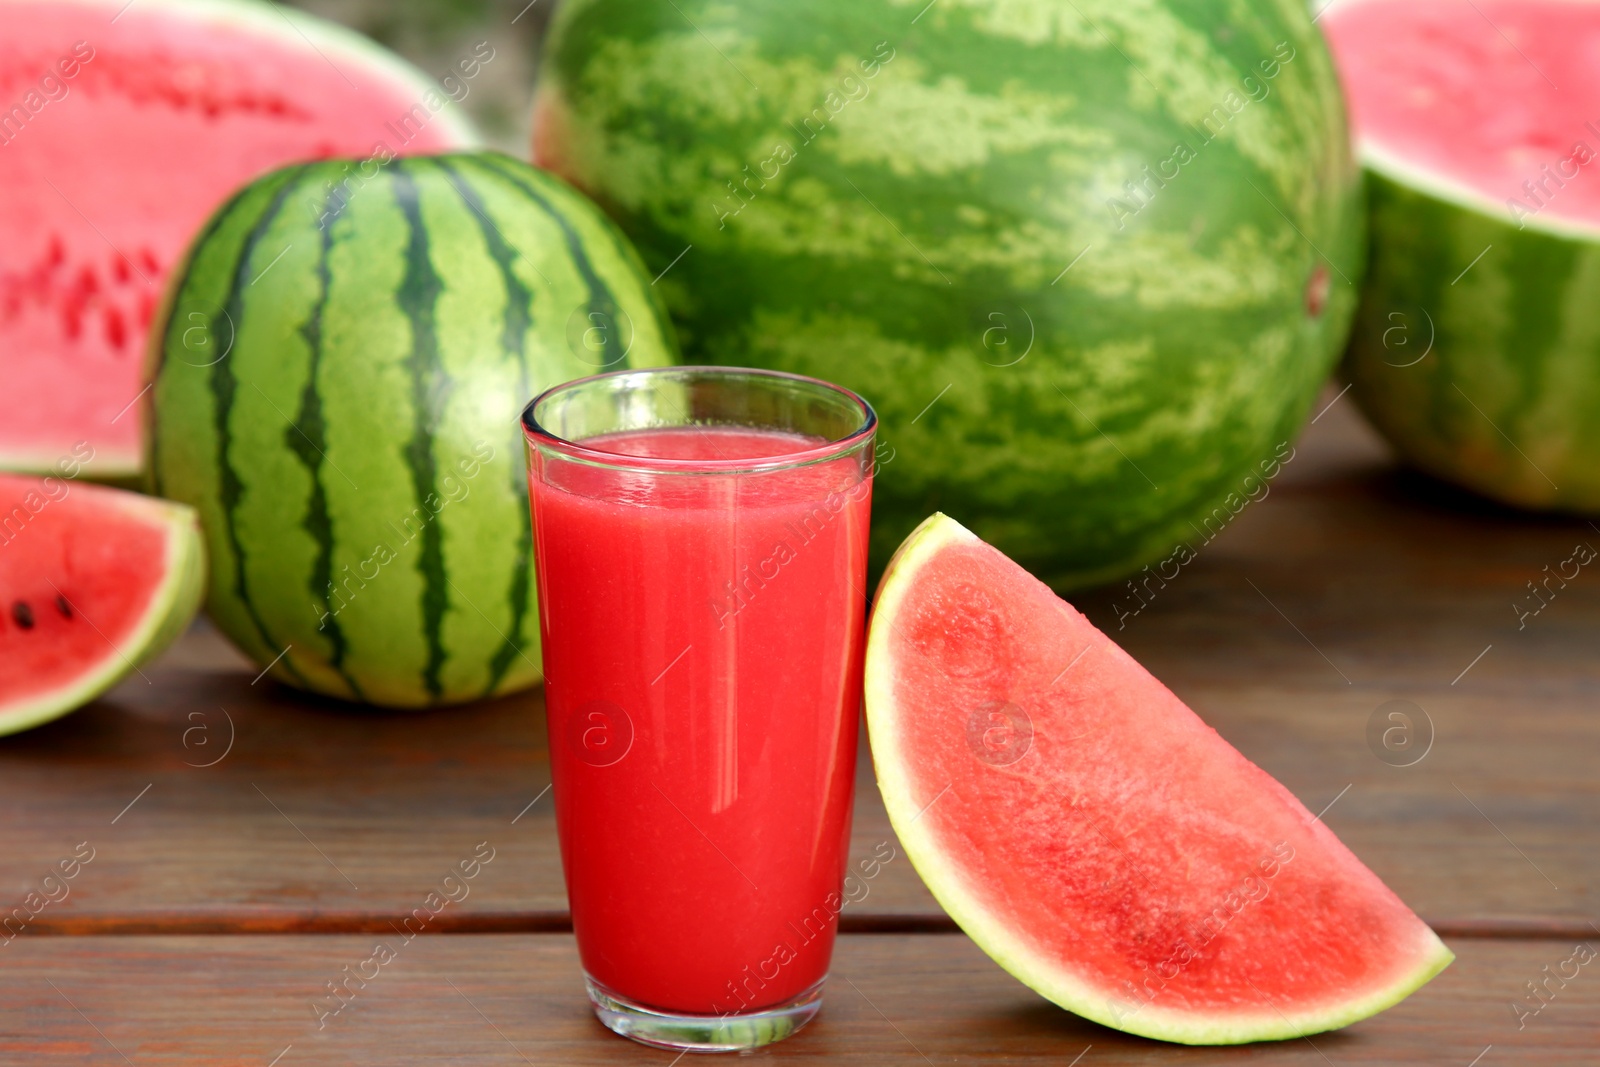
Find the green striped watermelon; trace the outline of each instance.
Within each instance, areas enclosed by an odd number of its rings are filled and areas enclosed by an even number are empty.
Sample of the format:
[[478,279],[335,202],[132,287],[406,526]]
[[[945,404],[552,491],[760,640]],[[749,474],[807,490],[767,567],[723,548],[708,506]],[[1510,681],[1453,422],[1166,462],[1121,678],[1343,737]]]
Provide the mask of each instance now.
[[528,398],[552,384],[609,367],[659,365],[675,357],[675,341],[633,250],[603,215],[566,185],[507,156],[487,153],[405,158],[347,173],[342,160],[283,169],[245,188],[209,221],[175,274],[154,338],[154,428],[149,465],[160,493],[199,509],[213,563],[208,610],[226,634],[283,682],[339,697],[392,706],[430,706],[504,693],[539,681],[539,648],[524,460],[517,416]]
[[1594,58],[1600,51],[1600,6],[1550,0],[1363,0],[1335,5],[1322,20],[1350,93],[1352,114],[1369,179],[1372,260],[1345,372],[1363,409],[1405,459],[1425,471],[1513,506],[1600,512],[1600,86],[1594,79]]
[[1160,556],[1219,514],[1223,523],[1254,485],[1254,466],[1291,439],[1345,339],[1362,262],[1358,177],[1348,149],[1340,94],[1326,50],[1302,3],[1291,0],[944,0],[843,0],[803,5],[767,0],[566,0],[549,37],[535,108],[535,158],[594,196],[635,240],[665,293],[687,351],[698,360],[767,366],[831,379],[863,393],[882,415],[882,466],[875,490],[874,550],[880,564],[923,515],[942,509],[1058,587],[1110,578]]

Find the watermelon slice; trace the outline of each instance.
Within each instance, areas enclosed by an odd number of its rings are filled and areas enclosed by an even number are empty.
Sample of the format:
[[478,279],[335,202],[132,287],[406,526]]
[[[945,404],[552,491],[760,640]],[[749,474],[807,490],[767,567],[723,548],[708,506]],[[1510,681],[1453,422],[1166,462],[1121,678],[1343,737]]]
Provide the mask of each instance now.
[[894,827],[931,892],[964,930],[1004,968],[1053,1002],[1104,1025],[1158,1039],[1193,1044],[1226,1044],[1293,1037],[1343,1026],[1396,1004],[1454,959],[1434,933],[1280,784],[1248,761],[1105,635],[1028,573],[954,521],[936,513],[903,543],[880,584],[868,641],[865,703],[879,784]]
[[197,516],[192,508],[121,490],[57,480],[0,475],[0,735],[13,733],[59,717],[95,698],[161,651],[185,629],[197,611],[204,588],[204,558]]
[[[471,53],[438,84],[365,38],[299,12],[236,0],[0,0],[0,247],[0,468],[44,473],[81,441],[93,449],[90,477],[125,477],[139,471],[144,410],[138,403],[146,334],[162,295],[164,278],[204,219],[237,187],[288,162],[351,155],[376,167],[385,156],[474,146],[478,138],[449,97],[464,96],[485,58]],[[195,361],[209,364],[231,344],[231,336],[199,328],[191,345]],[[358,193],[362,171],[353,159],[348,188]],[[204,322],[219,309],[195,308],[195,322]]]

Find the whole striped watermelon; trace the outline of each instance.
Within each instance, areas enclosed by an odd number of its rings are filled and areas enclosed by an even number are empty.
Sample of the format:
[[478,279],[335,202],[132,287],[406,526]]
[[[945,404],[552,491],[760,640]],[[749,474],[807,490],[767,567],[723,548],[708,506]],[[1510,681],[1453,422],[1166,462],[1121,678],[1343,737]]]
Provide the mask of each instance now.
[[1339,91],[1326,50],[1302,3],[1285,0],[849,0],[800,5],[769,0],[566,0],[549,37],[535,109],[535,158],[593,195],[635,240],[664,291],[687,351],[698,360],[767,366],[829,378],[863,393],[883,417],[873,536],[879,564],[925,514],[942,509],[1058,588],[1115,577],[1220,527],[1260,488],[1258,464],[1287,447],[1345,338],[1362,262],[1358,175],[1350,158]]
[[284,682],[338,697],[392,706],[433,706],[503,693],[538,682],[540,654],[527,489],[518,414],[527,399],[550,385],[605,368],[670,363],[676,344],[631,246],[599,211],[564,184],[504,155],[484,153],[398,159],[350,170],[342,160],[282,169],[248,186],[213,216],[176,272],[152,342],[154,425],[149,463],[158,493],[199,508],[213,562],[208,609],[224,633]]
[[1600,84],[1593,73],[1600,50],[1600,5],[1547,0],[1361,0],[1335,4],[1322,19],[1349,90],[1352,114],[1369,179],[1372,246],[1371,268],[1344,370],[1364,411],[1404,458],[1424,471],[1506,503],[1524,507],[1600,512]]

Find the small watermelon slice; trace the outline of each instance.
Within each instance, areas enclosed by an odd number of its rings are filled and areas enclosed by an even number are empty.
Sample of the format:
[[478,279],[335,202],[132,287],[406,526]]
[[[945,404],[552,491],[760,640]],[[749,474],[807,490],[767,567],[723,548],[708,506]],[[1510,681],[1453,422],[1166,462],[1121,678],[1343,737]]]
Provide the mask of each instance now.
[[204,559],[197,514],[189,507],[130,492],[62,480],[0,475],[0,735],[10,734],[60,717],[103,693],[171,643],[195,617],[204,588]]
[[936,513],[904,542],[881,580],[870,629],[866,665],[866,709],[878,780],[891,820],[917,870],[946,911],[1000,965],[1048,999],[1095,1022],[1148,1037],[1190,1044],[1228,1044],[1301,1036],[1346,1025],[1396,1004],[1447,966],[1454,956],[1425,924],[1284,787],[1241,755],[1118,646],[1027,572],[954,521]]

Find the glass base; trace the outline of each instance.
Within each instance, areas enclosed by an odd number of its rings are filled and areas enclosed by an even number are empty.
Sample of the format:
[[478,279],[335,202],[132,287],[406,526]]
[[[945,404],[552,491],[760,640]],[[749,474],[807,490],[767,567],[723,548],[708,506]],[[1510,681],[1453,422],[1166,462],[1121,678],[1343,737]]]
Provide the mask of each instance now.
[[613,993],[585,974],[588,995],[599,1020],[613,1032],[642,1044],[671,1051],[708,1053],[749,1051],[787,1038],[805,1026],[820,1010],[825,976],[787,1003],[762,1010],[723,1016],[676,1014],[645,1007]]

